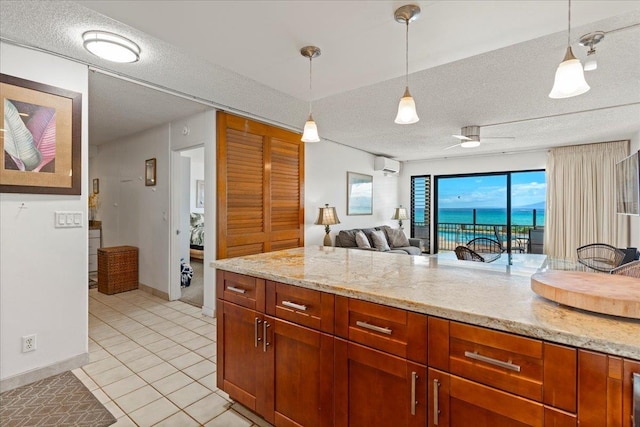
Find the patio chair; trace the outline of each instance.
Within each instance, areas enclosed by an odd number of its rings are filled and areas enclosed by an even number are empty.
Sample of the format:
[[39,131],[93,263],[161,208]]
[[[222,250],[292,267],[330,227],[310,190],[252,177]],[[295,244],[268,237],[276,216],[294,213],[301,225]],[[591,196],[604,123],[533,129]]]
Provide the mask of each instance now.
[[[495,240],[499,242],[502,248],[502,252],[507,251],[506,226],[493,226],[494,235],[496,239]],[[525,253],[527,246],[527,239],[519,237],[512,235],[511,248],[512,253],[517,251],[520,253]]]
[[615,268],[620,266],[625,256],[625,252],[613,246],[602,243],[595,243],[582,246],[577,249],[577,254],[578,262],[594,270],[604,272],[610,272]]
[[455,248],[455,252],[458,259],[459,260],[475,261],[480,262],[485,262],[485,259],[480,255],[471,249],[465,246],[459,246]]
[[640,279],[640,260],[636,260],[626,264],[624,264],[611,270],[611,274],[622,275],[638,278]]
[[467,242],[466,246],[476,252],[481,253],[501,253],[504,251],[502,246],[500,242],[489,238],[483,237],[479,237]]

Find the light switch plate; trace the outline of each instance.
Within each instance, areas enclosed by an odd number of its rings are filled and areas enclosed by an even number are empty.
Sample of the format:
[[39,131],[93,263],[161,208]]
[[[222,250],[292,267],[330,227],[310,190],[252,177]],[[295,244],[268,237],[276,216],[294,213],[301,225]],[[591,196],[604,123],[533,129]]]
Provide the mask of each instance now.
[[55,211],[54,224],[55,228],[81,228],[83,225],[83,213],[78,211]]

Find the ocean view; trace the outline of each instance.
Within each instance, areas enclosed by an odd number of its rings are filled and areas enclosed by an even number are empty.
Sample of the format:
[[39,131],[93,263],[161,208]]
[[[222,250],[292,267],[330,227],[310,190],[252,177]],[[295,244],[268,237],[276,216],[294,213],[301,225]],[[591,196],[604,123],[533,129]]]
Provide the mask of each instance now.
[[[473,209],[469,208],[444,208],[438,210],[438,223],[473,224]],[[476,224],[499,225],[506,225],[507,210],[498,208],[478,208],[476,211]],[[512,225],[533,225],[533,209],[529,208],[516,208],[512,210],[512,215],[511,219]],[[537,208],[536,210],[536,226],[543,226],[545,218],[545,209]],[[415,222],[424,222],[424,210],[417,209],[415,212]]]

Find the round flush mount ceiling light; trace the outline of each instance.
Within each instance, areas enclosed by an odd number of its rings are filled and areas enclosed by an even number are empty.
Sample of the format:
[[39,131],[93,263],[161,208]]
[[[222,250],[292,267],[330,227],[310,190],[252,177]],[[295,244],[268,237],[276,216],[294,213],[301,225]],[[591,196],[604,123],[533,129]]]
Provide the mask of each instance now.
[[104,31],[93,30],[83,33],[84,46],[89,52],[103,59],[114,62],[121,63],[128,63],[137,62],[140,57],[140,48],[137,44],[126,38],[116,34]]

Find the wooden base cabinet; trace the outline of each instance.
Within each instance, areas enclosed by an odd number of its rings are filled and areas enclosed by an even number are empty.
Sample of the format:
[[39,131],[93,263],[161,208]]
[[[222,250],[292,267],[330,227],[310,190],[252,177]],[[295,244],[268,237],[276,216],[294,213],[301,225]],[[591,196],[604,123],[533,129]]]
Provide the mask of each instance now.
[[407,426],[424,427],[426,423],[426,367],[422,365],[364,346],[336,338],[335,340],[336,388],[335,392],[336,426],[364,427],[377,426]]

